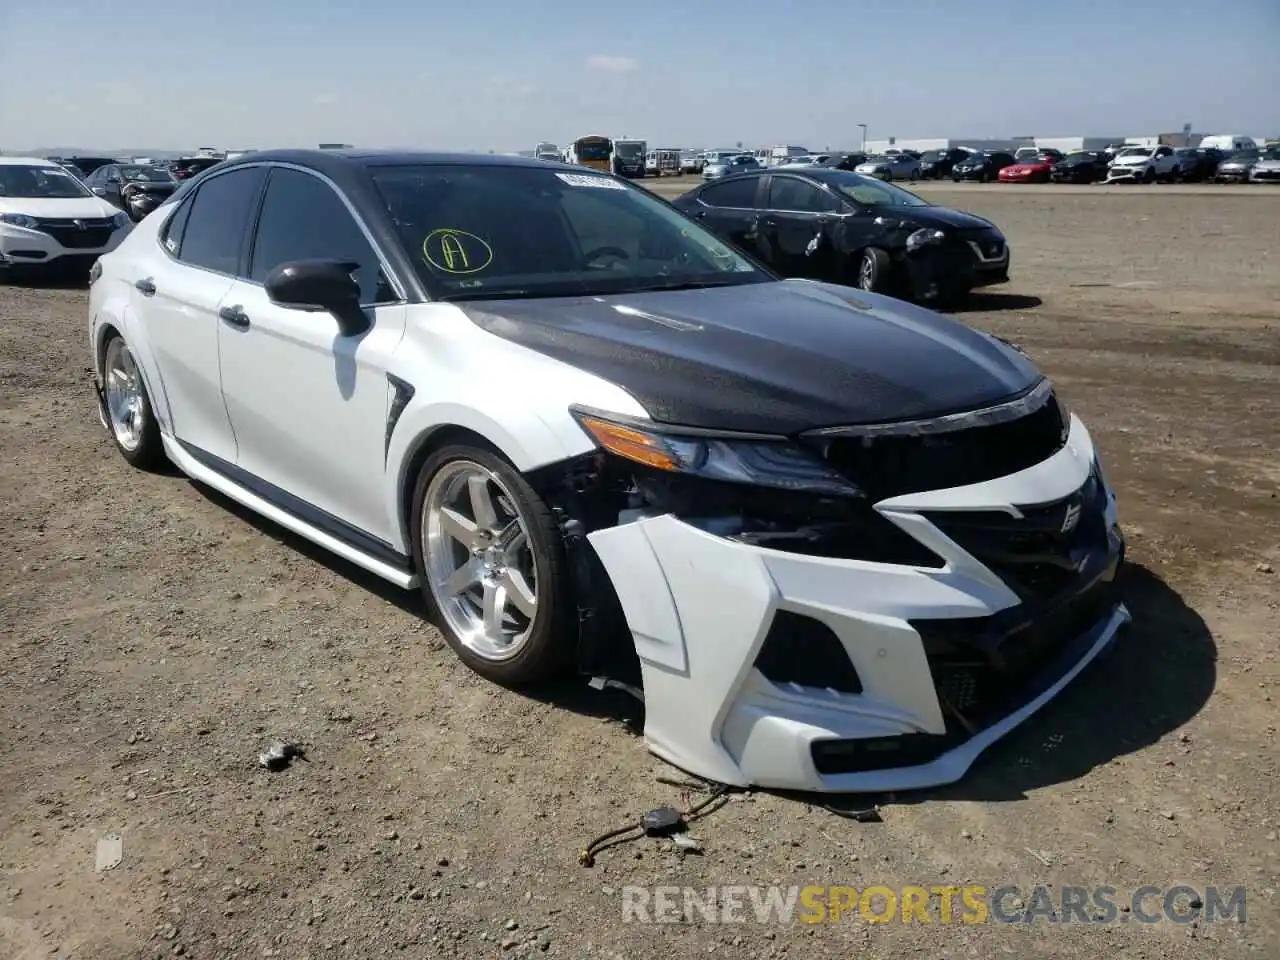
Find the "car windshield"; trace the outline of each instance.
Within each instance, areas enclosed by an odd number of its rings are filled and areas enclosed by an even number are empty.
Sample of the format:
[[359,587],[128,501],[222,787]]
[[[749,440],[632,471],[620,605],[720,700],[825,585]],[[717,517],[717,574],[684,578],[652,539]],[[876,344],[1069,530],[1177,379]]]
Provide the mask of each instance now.
[[1091,161],[1096,159],[1096,155],[1092,152],[1084,151],[1076,151],[1067,155],[1065,159],[1069,161]]
[[823,176],[824,181],[860,205],[878,207],[888,206],[905,207],[916,207],[929,205],[927,201],[913,193],[875,178],[862,176],[855,173],[840,171]]
[[637,143],[616,143],[614,147],[616,153],[620,158],[629,159],[638,159],[644,155],[643,144]]
[[959,161],[960,164],[975,163],[980,163],[988,159],[989,154],[977,150]]
[[1251,149],[1239,151],[1230,155],[1229,160],[1233,161],[1256,160],[1260,158],[1260,153],[1256,150]]
[[50,166],[0,163],[0,197],[30,199],[59,199],[92,196],[91,192],[71,173],[59,166]]
[[173,178],[169,171],[165,168],[150,166],[120,166],[121,179],[132,182],[170,182]]
[[1145,157],[1149,156],[1151,152],[1150,148],[1142,147],[1129,147],[1119,152],[1118,157]]
[[747,284],[774,280],[711,233],[644,190],[609,176],[501,165],[432,164],[374,168],[373,179],[419,275],[431,296],[445,300],[598,295]]

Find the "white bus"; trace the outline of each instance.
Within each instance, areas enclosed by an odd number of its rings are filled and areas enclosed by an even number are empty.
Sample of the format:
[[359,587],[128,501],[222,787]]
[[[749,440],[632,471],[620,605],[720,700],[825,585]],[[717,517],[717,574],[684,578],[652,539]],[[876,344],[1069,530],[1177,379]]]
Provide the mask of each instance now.
[[647,141],[634,139],[613,139],[612,168],[614,173],[621,176],[631,178],[641,178],[645,176],[645,160],[647,148]]

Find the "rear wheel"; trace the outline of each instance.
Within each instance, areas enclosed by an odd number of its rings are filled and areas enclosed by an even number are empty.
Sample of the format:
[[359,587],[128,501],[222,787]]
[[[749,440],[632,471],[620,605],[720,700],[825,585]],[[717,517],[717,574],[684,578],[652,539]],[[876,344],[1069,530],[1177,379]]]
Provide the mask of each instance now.
[[498,683],[520,685],[548,679],[565,667],[573,638],[567,613],[571,605],[564,552],[559,531],[549,508],[510,463],[494,452],[477,446],[459,445],[440,449],[429,458],[418,477],[413,504],[414,553],[428,610],[452,649],[472,670]]
[[103,374],[106,425],[118,450],[127,462],[140,469],[154,469],[162,465],[166,458],[158,424],[141,373],[127,344],[119,334],[113,334],[107,342],[104,353]]

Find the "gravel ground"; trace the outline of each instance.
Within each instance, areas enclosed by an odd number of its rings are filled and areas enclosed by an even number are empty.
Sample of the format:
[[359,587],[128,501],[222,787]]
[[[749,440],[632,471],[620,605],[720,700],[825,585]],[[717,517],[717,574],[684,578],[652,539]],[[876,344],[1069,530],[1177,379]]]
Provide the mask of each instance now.
[[[660,804],[687,802],[658,776],[680,776],[647,754],[622,703],[569,687],[535,700],[480,681],[457,663],[411,597],[402,595],[179,476],[140,475],[123,464],[96,420],[88,384],[83,290],[0,288],[0,527],[6,547],[0,586],[0,958],[481,957],[861,956],[870,957],[1276,957],[1280,810],[1276,741],[1280,680],[1275,641],[1280,580],[1280,191],[1261,189],[951,187],[923,187],[931,198],[994,218],[1014,247],[1013,283],[977,299],[963,320],[1019,342],[1056,378],[1101,445],[1132,541],[1126,588],[1136,622],[1114,654],[987,755],[964,782],[942,791],[880,798],[883,823],[856,823],[800,798],[742,794],[696,825],[702,856],[651,839],[606,851],[592,870],[576,863],[583,842]],[[623,923],[624,885],[768,884],[1109,886],[1246,885],[1247,923],[874,925],[849,917],[833,924]],[[257,752],[277,736],[309,743],[311,760],[274,775],[257,767]],[[95,844],[107,833],[123,838],[123,863],[95,873]]]

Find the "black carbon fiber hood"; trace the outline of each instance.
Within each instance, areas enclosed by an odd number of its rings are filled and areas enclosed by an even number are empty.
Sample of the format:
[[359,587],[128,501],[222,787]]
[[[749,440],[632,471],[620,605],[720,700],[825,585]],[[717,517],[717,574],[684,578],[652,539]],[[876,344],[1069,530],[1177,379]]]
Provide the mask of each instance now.
[[486,331],[610,381],[630,392],[655,420],[705,428],[792,435],[816,427],[915,419],[990,405],[1025,391],[1041,377],[1027,358],[959,322],[908,303],[839,286],[799,281],[783,281],[694,290],[586,297],[466,302],[457,305]]

